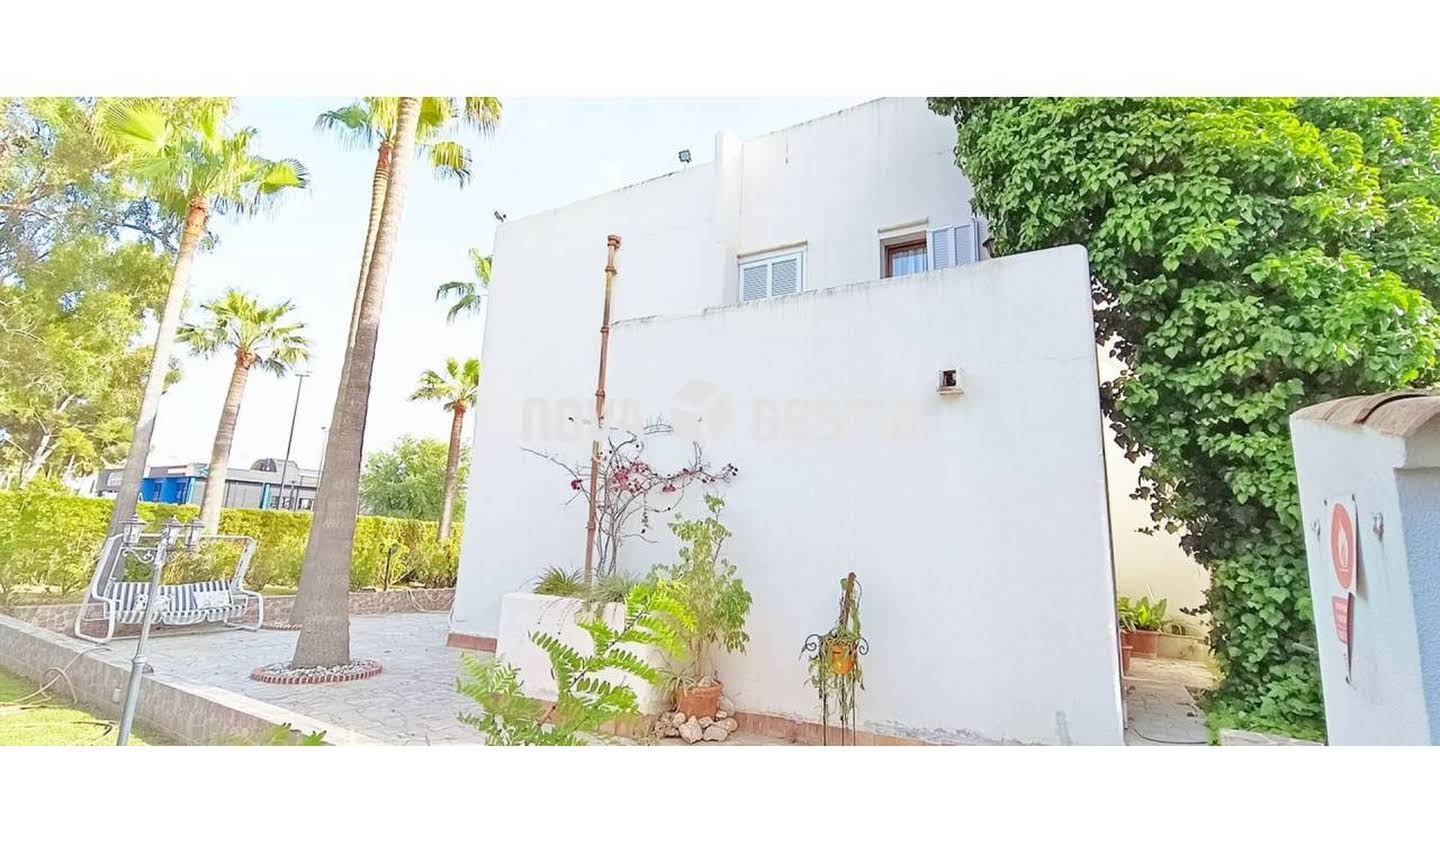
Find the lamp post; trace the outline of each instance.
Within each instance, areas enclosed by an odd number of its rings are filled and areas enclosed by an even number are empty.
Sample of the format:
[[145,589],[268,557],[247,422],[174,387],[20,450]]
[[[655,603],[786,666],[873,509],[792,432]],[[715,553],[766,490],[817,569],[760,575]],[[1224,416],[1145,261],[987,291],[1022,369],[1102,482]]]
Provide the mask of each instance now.
[[151,574],[145,607],[135,653],[131,661],[131,670],[118,731],[117,746],[127,746],[138,702],[140,687],[147,660],[144,652],[155,617],[160,608],[159,592],[164,564],[171,549],[177,542],[182,542],[188,548],[195,548],[203,529],[203,523],[198,517],[183,526],[173,514],[162,526],[159,534],[154,534],[154,547],[142,550],[144,522],[137,515],[124,523],[121,544],[117,557],[117,565],[127,551],[151,563]]
[[[285,486],[291,454],[300,398],[304,379],[311,374],[307,372],[296,372],[297,385],[288,438],[279,484],[282,504],[285,500]],[[297,501],[291,501],[289,508],[293,510],[297,508]],[[298,489],[300,478],[297,478],[296,496],[298,499]]]

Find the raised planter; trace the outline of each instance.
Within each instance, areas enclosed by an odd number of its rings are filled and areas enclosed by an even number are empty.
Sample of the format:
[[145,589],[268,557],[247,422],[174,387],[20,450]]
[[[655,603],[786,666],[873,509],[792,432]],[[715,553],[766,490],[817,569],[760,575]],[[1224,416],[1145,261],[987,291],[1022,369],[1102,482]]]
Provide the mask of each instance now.
[[[497,637],[496,658],[515,667],[527,697],[547,701],[556,701],[558,691],[551,669],[548,655],[529,638],[533,632],[545,632],[582,653],[594,652],[590,634],[576,624],[584,612],[599,611],[606,624],[616,631],[623,627],[625,604],[613,603],[587,610],[580,599],[556,597],[517,592],[503,596]],[[628,673],[608,668],[596,677],[613,684],[628,686],[635,692],[641,713],[649,715],[657,714],[670,709],[669,701],[661,690]],[[645,661],[658,666],[663,663],[663,655],[654,647],[626,647]]]

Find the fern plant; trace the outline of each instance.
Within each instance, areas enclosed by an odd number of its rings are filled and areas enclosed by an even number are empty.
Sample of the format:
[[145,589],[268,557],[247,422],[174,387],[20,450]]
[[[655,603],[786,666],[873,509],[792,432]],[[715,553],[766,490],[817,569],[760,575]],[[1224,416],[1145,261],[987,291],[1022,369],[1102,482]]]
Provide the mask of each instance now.
[[610,740],[602,731],[605,725],[632,719],[639,716],[639,701],[633,689],[601,677],[609,669],[656,684],[662,680],[658,670],[633,652],[637,648],[654,647],[669,655],[676,653],[680,636],[693,626],[693,619],[670,585],[663,582],[644,582],[631,587],[626,599],[624,620],[619,630],[612,629],[598,612],[576,624],[590,636],[593,653],[586,655],[547,633],[533,632],[530,639],[548,655],[558,694],[554,704],[528,698],[516,668],[501,662],[483,662],[467,654],[462,657],[463,675],[456,687],[482,709],[480,714],[461,713],[460,720],[484,733],[488,745],[580,745]]

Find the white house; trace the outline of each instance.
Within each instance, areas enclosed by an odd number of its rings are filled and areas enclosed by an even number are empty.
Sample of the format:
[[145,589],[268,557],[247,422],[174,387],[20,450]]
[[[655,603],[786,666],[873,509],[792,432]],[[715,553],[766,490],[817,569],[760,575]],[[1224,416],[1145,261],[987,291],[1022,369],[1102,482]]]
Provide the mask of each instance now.
[[[859,719],[865,731],[933,742],[1119,743],[1123,731],[1113,601],[1112,544],[1125,551],[1145,517],[1121,492],[1108,494],[1086,257],[1078,246],[984,261],[982,228],[970,213],[971,188],[953,161],[954,127],[915,99],[882,99],[758,138],[717,135],[714,161],[500,226],[497,235],[465,530],[451,642],[493,650],[503,594],[526,590],[545,566],[579,567],[584,551],[585,502],[574,498],[568,476],[530,450],[582,463],[590,443],[607,234],[622,236],[613,305],[607,425],[628,430],[662,417],[677,431],[653,458],[678,460],[695,439],[714,462],[737,464],[741,474],[721,489],[733,538],[727,548],[754,597],[748,652],[718,663],[729,694],[743,712],[802,721],[819,719],[798,653],[805,636],[833,624],[840,577],[855,570],[862,584],[867,656]],[[637,573],[673,556],[676,544],[655,524],[658,541],[627,543],[621,565]],[[1178,550],[1160,538],[1136,554]]]

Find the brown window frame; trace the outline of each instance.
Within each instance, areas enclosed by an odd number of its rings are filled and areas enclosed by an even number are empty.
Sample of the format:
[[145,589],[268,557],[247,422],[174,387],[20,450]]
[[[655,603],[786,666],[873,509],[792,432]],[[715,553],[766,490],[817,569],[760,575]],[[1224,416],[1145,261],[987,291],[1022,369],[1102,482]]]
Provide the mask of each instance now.
[[882,269],[884,278],[893,278],[892,254],[896,252],[910,250],[918,247],[926,253],[928,266],[928,244],[926,238],[920,237],[915,239],[892,243],[884,243],[883,264]]

